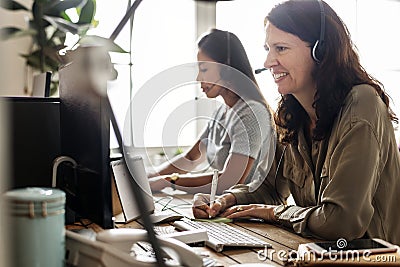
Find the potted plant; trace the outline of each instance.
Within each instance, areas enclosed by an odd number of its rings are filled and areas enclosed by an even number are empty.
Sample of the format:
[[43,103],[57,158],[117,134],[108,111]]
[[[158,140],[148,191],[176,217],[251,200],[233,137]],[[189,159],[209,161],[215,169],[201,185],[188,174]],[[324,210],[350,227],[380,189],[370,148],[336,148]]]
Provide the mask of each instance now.
[[[14,27],[7,27],[0,29],[0,40],[5,40],[25,36],[32,36],[32,47],[28,53],[22,55],[26,60],[27,65],[40,72],[52,71],[53,75],[51,90],[53,94],[58,86],[58,77],[57,72],[60,65],[65,64],[68,57],[63,57],[59,52],[66,48],[65,41],[68,32],[79,37],[77,42],[72,49],[82,43],[88,44],[92,43],[107,43],[109,51],[118,52],[125,52],[122,48],[107,39],[96,36],[90,36],[86,34],[91,27],[96,27],[98,23],[94,18],[96,7],[96,0],[70,0],[66,1],[58,0],[34,0],[30,9],[14,0],[10,1],[0,1],[1,7],[11,11],[19,11],[24,10],[30,12],[31,16],[28,27],[25,29]],[[75,23],[67,13],[67,10],[76,12],[78,19]]]

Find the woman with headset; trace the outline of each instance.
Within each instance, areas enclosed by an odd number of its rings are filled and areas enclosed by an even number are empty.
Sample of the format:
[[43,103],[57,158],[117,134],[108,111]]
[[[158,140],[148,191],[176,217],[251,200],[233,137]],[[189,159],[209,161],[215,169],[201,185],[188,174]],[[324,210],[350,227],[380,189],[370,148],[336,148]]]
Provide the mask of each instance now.
[[[378,238],[400,245],[400,215],[395,211],[400,201],[400,160],[392,123],[398,120],[389,107],[389,98],[378,81],[370,76],[361,65],[345,25],[332,8],[323,1],[311,0],[289,0],[274,7],[265,19],[266,38],[265,47],[268,53],[264,66],[271,71],[281,97],[275,116],[279,140],[275,161],[264,183],[255,192],[249,192],[247,186],[242,185],[234,186],[218,197],[210,209],[208,205],[208,195],[196,194],[193,209],[195,217],[221,216],[230,218],[249,217],[261,218],[270,222],[278,222],[303,235],[311,235],[323,239],[336,240],[341,237],[350,240],[363,237]],[[285,204],[290,193],[294,197],[295,205]]]
[[[212,101],[219,106],[214,113],[206,128],[197,141],[188,152],[176,157],[162,165],[155,174],[150,174],[150,184],[153,191],[157,191],[169,186],[193,193],[202,192],[210,192],[211,182],[213,178],[213,172],[206,172],[190,173],[203,162],[207,162],[207,167],[218,171],[218,181],[217,188],[219,193],[235,184],[250,183],[253,189],[260,185],[268,172],[273,160],[276,143],[276,135],[272,113],[266,101],[260,92],[244,48],[237,36],[230,32],[213,29],[202,37],[198,43],[198,75],[197,80],[201,83],[201,87],[207,98],[198,101]],[[223,103],[216,101],[216,97],[222,97]]]

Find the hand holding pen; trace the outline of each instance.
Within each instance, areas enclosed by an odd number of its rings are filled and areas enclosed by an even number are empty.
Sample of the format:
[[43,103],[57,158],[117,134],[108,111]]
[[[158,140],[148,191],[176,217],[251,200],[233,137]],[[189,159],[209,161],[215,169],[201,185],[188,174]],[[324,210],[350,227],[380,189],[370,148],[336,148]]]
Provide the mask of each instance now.
[[210,194],[198,193],[194,195],[194,200],[192,208],[193,214],[195,218],[202,219],[209,219],[210,214],[212,218],[218,216],[222,213],[227,209],[237,204],[234,195],[230,193],[226,193],[214,198],[213,204],[211,204],[210,198]]
[[[218,183],[218,170],[214,170],[211,186],[210,202],[209,206],[211,211],[211,208],[215,201],[215,197],[217,189]],[[211,218],[212,217],[210,213],[209,214],[209,218]]]

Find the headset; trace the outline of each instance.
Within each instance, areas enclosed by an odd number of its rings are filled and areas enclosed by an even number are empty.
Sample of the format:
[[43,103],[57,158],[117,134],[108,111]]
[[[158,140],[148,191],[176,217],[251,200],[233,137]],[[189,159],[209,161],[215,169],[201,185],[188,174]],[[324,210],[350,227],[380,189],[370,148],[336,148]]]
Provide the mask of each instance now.
[[227,43],[227,56],[226,65],[230,66],[231,56],[230,39],[230,35],[229,31],[226,31]]
[[[319,39],[315,42],[311,51],[311,55],[314,61],[318,64],[321,62],[324,52],[325,24],[325,20],[326,20],[325,16],[325,12],[322,0],[317,0],[320,8],[320,35]],[[261,68],[254,70],[255,74],[258,74],[268,69],[264,67],[265,68]]]
[[315,43],[311,51],[313,60],[317,63],[320,63],[321,61],[322,56],[324,52],[324,48],[325,28],[325,12],[322,0],[318,0],[318,3],[320,7],[320,36],[318,40]]
[[230,32],[228,31],[226,31],[226,45],[227,49],[225,65],[228,65],[226,66],[222,66],[222,68],[220,74],[221,79],[227,79],[230,67],[231,61],[231,55]]

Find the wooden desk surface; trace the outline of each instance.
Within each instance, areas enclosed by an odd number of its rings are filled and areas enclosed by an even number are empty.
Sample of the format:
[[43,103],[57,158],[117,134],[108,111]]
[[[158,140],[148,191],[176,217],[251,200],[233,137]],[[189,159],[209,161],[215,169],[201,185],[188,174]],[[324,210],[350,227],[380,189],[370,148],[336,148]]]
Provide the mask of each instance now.
[[[207,253],[218,262],[218,266],[228,266],[241,263],[268,263],[274,266],[282,266],[285,264],[282,260],[287,253],[293,250],[297,250],[299,244],[304,243],[312,242],[312,240],[304,238],[279,226],[264,223],[250,222],[236,222],[230,224],[248,232],[266,241],[273,246],[264,253],[260,254],[260,251],[265,252],[265,249],[259,248],[250,249],[246,248],[228,248],[219,254],[213,250],[206,247],[193,247],[198,252]],[[157,194],[155,198],[156,211],[168,209],[187,217],[193,217],[191,206],[193,195],[177,195],[173,197],[165,195]],[[144,228],[136,221],[125,224],[117,224],[116,228]],[[164,226],[169,224],[160,224]],[[266,253],[267,257],[264,256]]]
[[[215,266],[229,266],[244,263],[270,264],[272,266],[285,266],[285,261],[289,252],[297,250],[300,244],[312,242],[317,240],[302,237],[280,226],[266,223],[256,222],[235,222],[230,224],[250,233],[271,244],[272,248],[265,249],[261,248],[225,248],[222,252],[218,253],[207,247],[193,247],[193,250],[199,253],[205,254],[218,262]],[[181,215],[192,218],[192,195],[177,195],[173,197],[159,194],[155,196],[156,213],[163,210],[170,210]],[[97,232],[104,230],[97,225],[89,221],[83,220],[81,224],[77,224],[66,226],[70,230],[75,229],[90,228]],[[381,261],[381,264],[393,266],[400,266],[400,253],[395,255],[391,254],[385,255],[392,260],[385,262]],[[376,266],[377,261],[371,261],[355,262],[343,261],[341,266],[355,266],[351,263],[356,263],[357,266]],[[139,221],[134,221],[124,224],[116,224],[116,228],[134,228],[139,229],[143,228]],[[320,266],[324,262],[316,261],[313,266]],[[325,261],[331,265],[338,265],[339,262]],[[164,226],[172,225],[172,223],[158,224]]]

